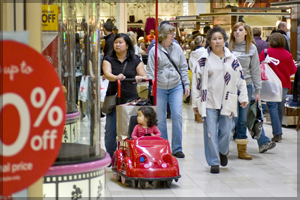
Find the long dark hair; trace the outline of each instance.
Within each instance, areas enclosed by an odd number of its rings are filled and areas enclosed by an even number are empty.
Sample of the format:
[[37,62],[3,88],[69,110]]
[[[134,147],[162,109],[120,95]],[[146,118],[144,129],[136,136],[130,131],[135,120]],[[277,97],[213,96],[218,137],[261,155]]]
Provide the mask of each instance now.
[[[115,43],[115,40],[119,38],[123,38],[127,45],[128,45],[127,53],[127,57],[130,61],[134,56],[135,54],[134,47],[128,35],[123,33],[120,33],[116,35],[114,41]],[[112,54],[115,58],[116,57],[116,53],[114,49],[113,50]]]
[[138,111],[141,111],[146,119],[148,119],[147,124],[148,127],[153,127],[151,126],[157,125],[156,113],[152,107],[143,106],[141,107],[140,107]]

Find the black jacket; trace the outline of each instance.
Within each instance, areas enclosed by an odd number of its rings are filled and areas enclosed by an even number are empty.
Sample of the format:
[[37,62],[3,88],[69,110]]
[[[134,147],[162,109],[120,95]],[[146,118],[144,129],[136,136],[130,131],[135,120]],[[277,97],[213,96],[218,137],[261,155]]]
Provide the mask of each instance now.
[[115,37],[116,36],[112,33],[111,33],[103,38],[105,38],[105,46],[103,52],[104,52],[104,56],[107,56],[112,54],[113,50],[113,45]]
[[277,30],[277,32],[282,34],[284,36],[286,44],[284,48],[288,51],[290,52],[290,48],[288,44],[287,38],[287,34],[283,31],[281,30]]

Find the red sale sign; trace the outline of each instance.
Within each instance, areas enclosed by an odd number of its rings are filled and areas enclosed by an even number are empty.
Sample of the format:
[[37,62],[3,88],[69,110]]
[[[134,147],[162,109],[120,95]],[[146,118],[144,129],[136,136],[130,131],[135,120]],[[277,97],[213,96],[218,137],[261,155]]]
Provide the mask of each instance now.
[[53,67],[45,58],[45,57],[27,45],[12,41],[1,41],[0,44],[3,50],[0,60],[0,81],[3,85],[0,95],[0,129],[1,133],[0,144],[2,148],[1,155],[2,162],[0,168],[2,176],[0,178],[0,194],[6,196],[26,188],[32,184],[45,174],[56,158],[60,149],[65,121],[66,104],[60,81]]

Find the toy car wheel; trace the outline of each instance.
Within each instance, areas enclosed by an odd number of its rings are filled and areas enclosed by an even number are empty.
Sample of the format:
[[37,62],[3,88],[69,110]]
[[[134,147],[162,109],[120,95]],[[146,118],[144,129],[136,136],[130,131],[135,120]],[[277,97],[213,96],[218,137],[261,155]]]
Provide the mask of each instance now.
[[117,181],[120,182],[121,182],[121,176],[119,175],[117,175]]
[[138,187],[138,181],[136,180],[132,180],[132,184],[134,187]]
[[166,183],[167,187],[171,187],[172,181],[173,180],[170,180],[166,181]]
[[140,188],[144,189],[146,185],[146,182],[144,181],[140,181]]

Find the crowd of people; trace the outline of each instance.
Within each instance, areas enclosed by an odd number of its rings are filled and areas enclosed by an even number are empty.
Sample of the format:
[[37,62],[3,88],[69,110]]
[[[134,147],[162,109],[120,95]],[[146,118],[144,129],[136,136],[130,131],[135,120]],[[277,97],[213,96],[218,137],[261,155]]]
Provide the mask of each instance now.
[[[198,32],[188,44],[191,50],[188,63],[182,46],[175,39],[176,33],[174,27],[165,21],[160,24],[159,33],[156,37],[153,30],[146,38],[146,42],[136,38],[136,34],[131,32],[112,35],[112,25],[104,25],[106,33],[105,55],[102,67],[104,77],[110,81],[106,95],[111,95],[117,92],[117,80],[121,81],[127,78],[135,78],[136,83],[145,78],[156,79],[157,87],[157,116],[153,123],[147,125],[147,121],[150,117],[145,111],[141,110],[138,117],[140,126],[135,130],[134,139],[139,135],[138,131],[153,126],[159,134],[154,134],[168,140],[167,117],[168,105],[171,111],[172,129],[171,149],[174,156],[178,158],[185,158],[182,146],[182,114],[183,96],[187,97],[191,94],[191,104],[197,122],[203,122],[204,148],[206,160],[211,169],[210,173],[219,173],[219,167],[228,165],[229,142],[234,139],[237,145],[239,159],[251,160],[252,156],[247,153],[247,115],[251,101],[261,102],[260,94],[262,86],[260,64],[266,57],[265,48],[267,55],[280,61],[279,65],[269,64],[282,83],[282,102],[267,102],[272,124],[273,139],[267,137],[263,128],[261,135],[257,140],[259,153],[263,153],[274,148],[277,142],[283,139],[282,123],[284,103],[287,92],[291,87],[290,76],[296,73],[297,69],[289,50],[289,40],[286,34],[286,22],[281,22],[278,26],[278,30],[270,35],[267,42],[261,39],[261,31],[257,28],[252,28],[242,22],[236,23],[232,28],[231,34],[226,33],[221,26],[208,27],[203,35]],[[106,114],[105,137],[105,144],[107,152],[112,156],[117,147],[116,138],[116,113],[115,108],[112,113]],[[136,84],[124,82],[122,86],[121,103],[125,103],[130,99],[137,99]],[[157,79],[155,75],[155,50],[154,45],[157,39]],[[148,54],[147,67],[142,63],[141,54]],[[192,79],[190,82],[189,69],[192,74]]]

